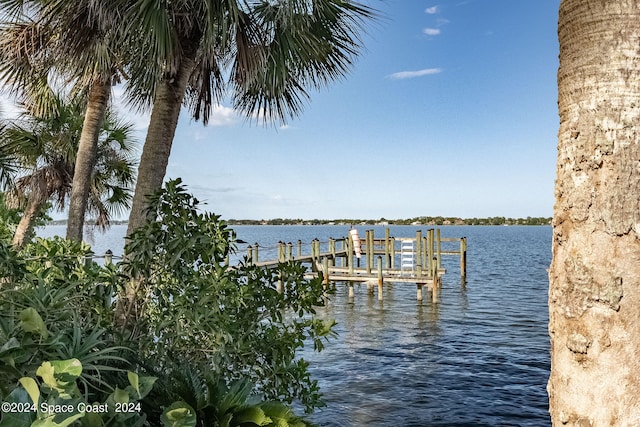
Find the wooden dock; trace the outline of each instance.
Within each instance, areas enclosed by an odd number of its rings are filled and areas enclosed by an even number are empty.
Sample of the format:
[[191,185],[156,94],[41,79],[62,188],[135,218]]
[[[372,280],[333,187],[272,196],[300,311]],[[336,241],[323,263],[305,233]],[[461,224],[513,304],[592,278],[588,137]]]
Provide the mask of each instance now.
[[[462,283],[466,280],[466,257],[467,245],[466,238],[441,238],[439,229],[428,229],[424,234],[420,229],[411,237],[392,237],[387,227],[384,238],[375,238],[373,230],[367,230],[363,238],[352,231],[349,236],[324,242],[314,239],[310,245],[310,252],[304,254],[302,241],[298,241],[294,251],[294,243],[277,242],[277,259],[264,261],[259,259],[259,244],[247,247],[247,263],[264,267],[273,267],[283,262],[296,261],[309,265],[306,278],[322,277],[326,287],[336,282],[347,283],[349,287],[349,297],[354,298],[353,283],[366,283],[371,293],[377,286],[378,300],[383,301],[382,289],[385,282],[398,283],[414,283],[417,288],[417,300],[422,302],[424,286],[431,292],[432,301],[437,303],[437,291],[441,283],[441,278],[446,272],[441,263],[443,256],[458,256],[460,261],[460,271]],[[457,250],[442,250],[442,242],[458,242]]]

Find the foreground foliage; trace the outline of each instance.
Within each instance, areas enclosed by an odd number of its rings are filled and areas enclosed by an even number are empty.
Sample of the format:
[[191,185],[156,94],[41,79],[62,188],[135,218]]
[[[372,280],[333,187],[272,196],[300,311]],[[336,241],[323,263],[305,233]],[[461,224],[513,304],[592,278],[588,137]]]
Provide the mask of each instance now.
[[[0,400],[14,403],[13,411],[0,414],[0,426],[101,426],[307,426],[286,404],[300,402],[309,411],[322,404],[317,384],[309,375],[307,363],[295,355],[308,339],[320,351],[333,326],[313,318],[314,306],[323,302],[321,281],[305,281],[301,265],[283,264],[272,270],[243,265],[231,268],[224,261],[233,249],[232,232],[217,216],[198,212],[198,202],[175,180],[149,201],[156,219],[135,233],[127,245],[128,258],[120,265],[100,265],[85,258],[92,255],[88,246],[62,239],[38,240],[17,254],[5,240],[0,247],[12,257],[0,269]],[[143,304],[124,308],[130,322],[120,322],[116,310],[117,294],[133,276]],[[277,281],[281,280],[284,292],[277,292]],[[71,404],[72,412],[60,410]]]

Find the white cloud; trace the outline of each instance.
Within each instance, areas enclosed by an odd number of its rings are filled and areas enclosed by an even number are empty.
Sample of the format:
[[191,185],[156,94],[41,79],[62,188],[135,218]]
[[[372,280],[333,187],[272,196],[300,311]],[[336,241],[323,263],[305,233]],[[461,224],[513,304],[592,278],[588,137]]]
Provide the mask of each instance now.
[[433,7],[428,7],[425,11],[425,13],[430,14],[436,14],[438,11],[438,6],[431,6]]
[[439,35],[441,32],[441,30],[436,28],[425,28],[424,30],[423,28],[423,33],[427,35],[432,36]]
[[237,113],[233,108],[221,105],[217,105],[212,108],[211,114],[209,120],[209,125],[214,126],[230,126],[236,124],[240,119]]
[[112,102],[118,115],[123,119],[132,124],[134,129],[138,134],[138,138],[143,138],[148,128],[150,117],[150,110],[146,111],[138,111],[127,106],[125,98],[124,87],[125,86],[119,85],[113,88],[113,93]]
[[437,68],[430,68],[426,69],[412,71],[403,71],[394,73],[386,77],[394,80],[407,79],[419,77],[441,73],[443,69]]

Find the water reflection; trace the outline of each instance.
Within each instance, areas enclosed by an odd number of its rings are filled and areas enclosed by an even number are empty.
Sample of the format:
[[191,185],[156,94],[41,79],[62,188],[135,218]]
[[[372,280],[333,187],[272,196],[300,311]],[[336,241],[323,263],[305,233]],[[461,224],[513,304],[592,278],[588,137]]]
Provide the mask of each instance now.
[[312,372],[319,382],[329,406],[318,411],[311,419],[323,426],[548,426],[546,386],[549,368],[546,303],[547,286],[546,269],[550,255],[548,249],[550,234],[543,230],[510,228],[506,230],[484,230],[467,229],[470,250],[467,283],[462,283],[457,273],[457,259],[445,266],[448,271],[438,292],[438,303],[432,303],[430,293],[425,288],[422,303],[416,302],[416,285],[401,284],[385,285],[382,304],[377,300],[377,292],[369,296],[365,285],[355,285],[353,302],[349,303],[347,286],[339,286],[328,314],[337,320],[340,338],[328,345],[326,353],[304,356],[311,360]]

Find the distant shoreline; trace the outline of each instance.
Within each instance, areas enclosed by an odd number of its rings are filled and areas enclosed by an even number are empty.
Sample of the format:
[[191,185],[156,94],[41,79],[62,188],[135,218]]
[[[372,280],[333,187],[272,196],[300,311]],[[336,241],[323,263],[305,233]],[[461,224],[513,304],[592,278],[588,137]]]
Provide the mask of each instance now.
[[[503,217],[473,218],[440,217],[420,217],[405,219],[389,219],[381,218],[376,220],[370,219],[334,219],[330,220],[314,219],[310,220],[300,219],[286,219],[278,218],[266,220],[242,219],[233,219],[223,220],[229,225],[377,225],[381,226],[392,225],[413,225],[417,226],[424,225],[550,225],[552,217],[544,217],[509,218]],[[53,220],[46,225],[66,225],[68,220]],[[128,220],[113,220],[110,225],[128,225]],[[93,225],[93,222],[87,220],[86,225]]]

